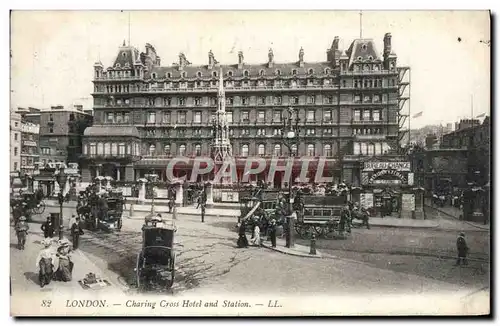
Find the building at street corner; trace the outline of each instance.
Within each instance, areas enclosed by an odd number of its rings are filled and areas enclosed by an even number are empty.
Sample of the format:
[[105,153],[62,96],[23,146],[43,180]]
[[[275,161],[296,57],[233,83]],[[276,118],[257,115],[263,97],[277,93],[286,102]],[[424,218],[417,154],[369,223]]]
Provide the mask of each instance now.
[[356,191],[359,193],[359,202],[362,207],[368,208],[372,207],[378,216],[391,216],[401,218],[410,218],[423,219],[423,191],[419,188],[415,186],[414,177],[411,167],[411,163],[406,156],[388,155],[384,155],[376,158],[365,160],[361,172],[361,187],[353,191],[353,199],[357,201]]
[[21,173],[29,175],[33,175],[35,169],[35,165],[39,160],[39,125],[28,122],[22,122],[21,127],[22,131],[21,142]]
[[82,152],[82,138],[84,130],[92,124],[92,115],[83,111],[82,105],[75,105],[69,109],[62,106],[52,106],[50,109],[44,110],[33,108],[18,108],[17,113],[21,114],[23,121],[38,124],[40,129],[39,134],[39,149],[40,161],[43,165],[52,162],[78,162]]
[[21,117],[18,113],[10,112],[10,171],[12,172],[16,171],[20,171],[21,161],[21,155],[20,157],[21,149],[21,135],[22,131],[21,124]]
[[[210,140],[218,103],[219,80],[222,76],[232,155],[236,160],[238,179],[242,178],[245,157],[262,157],[268,161],[273,157],[284,159],[290,155],[281,142],[281,129],[285,112],[290,106],[299,112],[300,142],[291,148],[294,156],[327,157],[330,163],[324,176],[332,176],[335,183],[343,180],[352,184],[359,184],[360,164],[363,158],[381,155],[397,148],[403,132],[399,128],[405,117],[399,113],[409,97],[402,95],[409,83],[404,80],[409,74],[409,67],[399,66],[391,44],[391,34],[387,33],[383,39],[383,51],[378,53],[374,39],[355,39],[346,50],[339,47],[340,39],[335,37],[322,62],[309,62],[304,49],[298,49],[297,61],[281,63],[270,48],[265,62],[254,64],[245,63],[243,52],[239,52],[234,63],[223,64],[217,61],[214,53],[210,49],[207,64],[192,64],[184,53],[179,54],[178,62],[171,65],[163,65],[159,54],[151,44],[146,44],[145,52],[124,43],[110,67],[98,62],[94,65],[94,125],[85,131],[83,150],[83,180],[87,181],[99,175],[108,176],[121,181],[134,181],[152,173],[158,175],[161,181],[167,181],[165,168],[173,157],[185,157],[210,156]],[[192,165],[177,166],[176,176],[189,175]],[[282,186],[285,181],[281,172],[276,172],[274,187]],[[252,181],[263,180],[267,169],[260,174],[252,177]],[[300,173],[300,163],[291,175],[294,180]]]

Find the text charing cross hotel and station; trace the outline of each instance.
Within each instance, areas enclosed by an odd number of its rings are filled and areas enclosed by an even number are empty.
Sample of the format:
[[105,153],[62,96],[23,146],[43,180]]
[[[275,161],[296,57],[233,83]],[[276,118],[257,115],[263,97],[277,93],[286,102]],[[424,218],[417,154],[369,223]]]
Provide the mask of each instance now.
[[[161,180],[166,180],[165,168],[173,157],[210,156],[213,121],[220,100],[225,101],[232,154],[238,160],[247,157],[261,157],[267,159],[290,156],[281,142],[282,115],[290,107],[297,111],[300,119],[299,142],[291,148],[294,156],[327,157],[329,162],[324,175],[355,185],[361,184],[362,161],[367,158],[386,154],[395,149],[402,135],[400,126],[405,117],[400,112],[407,98],[401,95],[408,84],[402,80],[409,67],[397,67],[397,55],[392,52],[390,33],[384,36],[383,53],[378,53],[373,39],[355,39],[346,51],[339,48],[339,38],[335,37],[324,62],[306,62],[304,50],[300,49],[296,62],[284,63],[275,62],[273,51],[269,50],[266,64],[246,64],[242,51],[238,53],[237,64],[220,64],[210,50],[207,65],[194,65],[181,53],[177,64],[162,67],[160,57],[152,45],[146,43],[146,51],[142,53],[134,47],[122,45],[112,66],[106,68],[99,62],[94,65],[94,124],[84,131],[82,175],[85,182],[98,175],[106,175],[122,181],[132,181],[151,173],[158,174]],[[174,174],[181,176],[190,173],[190,165],[177,165]],[[245,162],[237,165],[238,180],[242,178]],[[277,186],[285,182],[278,172],[274,180]],[[219,81],[223,80],[224,96],[218,96]],[[293,173],[293,178],[300,173],[300,163]],[[264,179],[268,171],[262,171],[262,178],[258,175],[252,178]]]

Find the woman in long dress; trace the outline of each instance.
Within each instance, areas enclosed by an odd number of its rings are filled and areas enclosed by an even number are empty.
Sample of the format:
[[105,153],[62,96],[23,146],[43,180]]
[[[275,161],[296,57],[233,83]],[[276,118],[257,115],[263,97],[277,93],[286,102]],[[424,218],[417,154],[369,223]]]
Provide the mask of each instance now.
[[257,223],[254,228],[254,236],[251,240],[252,244],[255,245],[259,246],[261,245],[260,232],[260,228],[258,224],[259,223]]
[[54,264],[57,268],[55,274],[55,280],[60,281],[67,282],[71,281],[72,277],[73,263],[69,254],[70,249],[70,245],[69,240],[65,239],[60,242],[55,259],[55,264]]
[[239,235],[237,243],[239,249],[240,248],[247,248],[248,246],[248,240],[246,236],[246,224],[245,220],[244,220],[240,223],[238,235]]

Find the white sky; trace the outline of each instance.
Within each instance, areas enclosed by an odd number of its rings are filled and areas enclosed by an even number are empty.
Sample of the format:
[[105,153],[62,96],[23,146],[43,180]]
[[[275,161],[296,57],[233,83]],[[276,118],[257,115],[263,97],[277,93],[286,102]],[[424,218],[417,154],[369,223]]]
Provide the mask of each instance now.
[[[411,114],[423,111],[423,116],[411,122],[413,128],[433,123],[453,122],[471,116],[471,95],[474,95],[474,115],[490,111],[490,48],[479,41],[490,39],[490,19],[487,11],[363,11],[363,37],[375,39],[378,52],[383,52],[383,34],[391,31],[393,49],[398,56],[398,65],[411,65]],[[354,38],[359,38],[359,11],[264,12],[246,11],[233,12],[133,11],[131,15],[131,44],[144,51],[144,43],[152,43],[165,65],[178,61],[178,53],[182,51],[193,64],[208,64],[208,51],[212,49],[218,61],[225,64],[237,62],[237,52],[242,49],[247,63],[267,62],[268,47],[273,47],[275,62],[297,62],[300,46],[305,49],[305,61],[326,61],[326,51],[335,36],[340,36],[342,49],[347,49]],[[11,14],[11,26],[12,67],[11,74],[11,108],[29,106],[45,108],[55,105],[84,104],[85,108],[91,108],[93,65],[99,58],[107,68],[112,63],[123,40],[128,38],[128,12],[112,11],[71,11],[41,12],[18,11]]]

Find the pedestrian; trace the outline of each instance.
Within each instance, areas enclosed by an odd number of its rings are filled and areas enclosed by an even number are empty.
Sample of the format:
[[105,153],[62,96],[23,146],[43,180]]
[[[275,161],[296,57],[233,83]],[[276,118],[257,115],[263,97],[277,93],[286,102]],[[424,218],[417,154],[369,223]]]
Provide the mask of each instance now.
[[457,259],[456,265],[459,266],[462,261],[463,265],[467,265],[468,263],[466,258],[469,249],[466,242],[465,237],[465,233],[461,232],[457,239],[456,245],[457,245],[458,258]]
[[56,265],[55,280],[60,281],[67,282],[71,281],[72,277],[72,272],[74,265],[71,259],[70,252],[70,242],[66,239],[59,240],[57,252],[55,258],[54,267]]
[[169,207],[169,213],[171,213],[174,206],[175,205],[174,198],[173,196],[170,196],[168,205]]
[[26,217],[22,216],[21,216],[18,223],[17,223],[15,227],[16,233],[18,240],[18,249],[20,250],[24,250],[29,227],[28,223],[26,221]]
[[247,248],[248,246],[248,240],[246,236],[246,221],[244,220],[242,220],[239,226],[239,228],[238,235],[239,235],[237,243],[239,249],[240,248]]
[[276,220],[274,219],[272,219],[269,228],[269,232],[271,240],[272,247],[275,248],[276,246],[276,231],[277,233],[276,226]]
[[51,247],[52,240],[46,237],[42,242],[45,248],[41,250],[37,258],[36,263],[36,269],[38,272],[40,285],[42,288],[46,285],[50,284],[53,277],[54,269],[54,253]]
[[41,229],[44,233],[44,238],[52,238],[54,234],[54,226],[52,223],[51,218],[52,217],[48,216],[45,223],[42,224]]
[[76,215],[75,217],[74,213],[69,221],[68,225],[68,229],[71,230],[76,221]]
[[258,223],[256,223],[254,229],[254,236],[251,240],[252,244],[260,247],[261,245],[260,231],[260,227],[259,227]]
[[202,202],[201,205],[201,222],[204,223],[205,214],[206,208],[206,204]]
[[74,250],[78,249],[79,243],[79,239],[80,235],[83,235],[83,231],[81,227],[80,218],[81,217],[76,217],[76,218],[71,228],[71,232],[73,247]]

